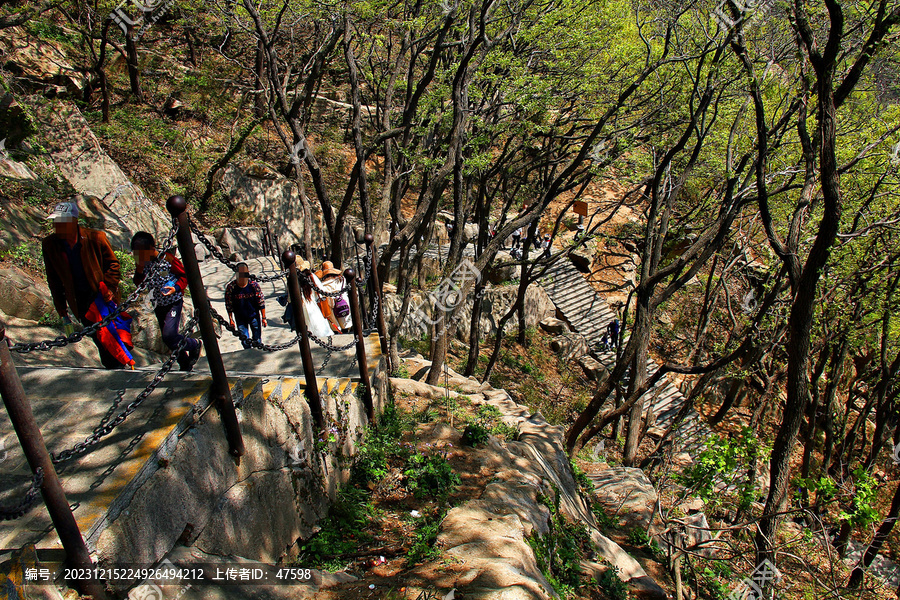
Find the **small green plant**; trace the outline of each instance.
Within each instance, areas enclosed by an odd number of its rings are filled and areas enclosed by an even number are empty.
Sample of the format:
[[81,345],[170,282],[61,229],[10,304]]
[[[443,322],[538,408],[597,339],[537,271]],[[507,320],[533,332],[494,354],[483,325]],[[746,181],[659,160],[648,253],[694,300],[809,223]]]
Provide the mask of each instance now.
[[571,597],[586,581],[581,569],[581,561],[591,556],[593,551],[588,530],[584,523],[569,521],[559,510],[560,497],[558,490],[554,490],[555,496],[552,502],[544,496],[539,500],[551,510],[550,534],[543,536],[534,534],[526,539],[533,551],[538,564],[547,580],[558,594],[563,597]]
[[642,528],[638,527],[631,530],[628,535],[628,543],[636,547],[642,547],[649,546],[651,539],[647,531]]
[[518,429],[503,422],[501,411],[495,406],[488,404],[482,404],[476,409],[474,418],[469,421],[463,433],[462,442],[473,447],[485,443],[491,434],[509,440],[515,440],[518,435]]
[[303,566],[335,571],[345,567],[352,553],[357,550],[359,544],[366,542],[372,537],[363,530],[372,515],[373,509],[366,492],[357,488],[348,486],[342,490],[326,518],[320,522],[321,530],[301,545],[298,563]]
[[132,253],[119,250],[114,251],[120,265],[120,272],[122,277],[120,285],[120,291],[123,297],[126,297],[134,291],[135,287],[132,281],[130,274],[134,273],[135,267],[135,260]]
[[579,465],[575,461],[574,459],[570,458],[570,464],[575,480],[584,492],[590,494],[594,492],[594,486],[592,481]]
[[446,452],[438,450],[421,453],[414,453],[407,458],[404,474],[406,478],[406,486],[416,498],[434,497],[440,500],[446,500],[449,495],[455,491],[460,482],[460,478],[453,470]]
[[351,481],[357,485],[361,485],[382,480],[389,473],[389,459],[396,457],[405,459],[408,454],[408,448],[398,443],[403,433],[407,420],[394,403],[387,403],[376,425],[368,425],[363,441],[359,443],[358,450],[354,464],[351,470]]
[[592,511],[599,527],[602,530],[608,531],[617,527],[618,523],[614,517],[609,514],[601,504],[597,502],[592,502]]
[[40,249],[34,243],[22,243],[7,250],[2,256],[19,266],[32,271],[43,271],[43,262]]
[[463,433],[461,441],[465,444],[472,447],[486,443],[490,435],[490,431],[482,421],[476,420],[467,424]]
[[423,561],[431,560],[437,557],[440,552],[434,545],[437,539],[441,524],[447,512],[442,510],[439,514],[425,517],[418,523],[412,543],[407,553],[407,561],[410,566]]
[[611,565],[596,579],[597,586],[609,597],[613,600],[627,600],[630,596],[626,585],[618,576],[616,572],[617,568]]

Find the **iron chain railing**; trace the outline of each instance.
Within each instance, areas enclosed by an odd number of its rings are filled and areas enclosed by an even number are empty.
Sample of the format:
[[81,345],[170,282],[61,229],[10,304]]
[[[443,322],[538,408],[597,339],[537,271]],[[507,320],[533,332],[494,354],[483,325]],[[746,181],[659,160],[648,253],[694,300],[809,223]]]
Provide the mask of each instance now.
[[368,335],[377,330],[377,321],[379,302],[379,296],[377,290],[373,295],[373,301],[368,320],[368,327],[364,328],[363,333],[364,335]]
[[335,298],[339,297],[345,293],[349,291],[349,285],[345,280],[340,290],[333,292],[329,292],[321,289],[313,283],[312,277],[301,273],[300,276],[305,276],[309,279],[309,283],[313,290],[321,297]]
[[158,386],[171,369],[181,352],[185,347],[189,339],[185,334],[194,327],[197,321],[196,317],[191,317],[181,333],[185,336],[179,344],[172,352],[171,356],[166,360],[146,388],[118,415],[114,419],[110,420],[111,415],[122,399],[121,394],[116,400],[113,406],[101,422],[87,438],[70,449],[62,451],[57,454],[51,454],[53,463],[58,464],[82,454],[97,443],[127,419]]
[[324,360],[322,364],[316,373],[317,376],[321,376],[324,372],[329,362],[332,355],[332,351],[330,349],[326,349],[326,355]]
[[31,484],[21,501],[11,506],[0,506],[0,521],[8,521],[18,519],[24,516],[38,501],[38,496],[43,480],[43,470],[40,466],[33,475]]
[[[225,257],[215,244],[210,241],[203,232],[201,232],[194,221],[189,221],[191,230],[210,253],[215,258],[221,263],[227,266],[233,271],[237,270],[238,263],[230,260]],[[251,274],[250,278],[258,282],[269,282],[284,279],[287,275],[287,271],[284,270],[267,276],[262,276]]]
[[299,334],[289,341],[282,344],[274,345],[269,345],[252,339],[242,332],[223,317],[210,305],[209,310],[214,319],[224,328],[237,337],[243,342],[247,343],[252,347],[268,352],[276,352],[285,350],[294,346],[300,341],[301,337]]
[[335,346],[329,341],[324,341],[309,331],[308,333],[309,338],[317,344],[317,345],[330,352],[335,351],[339,351],[339,352],[348,350],[353,347],[358,342],[356,335],[351,342],[343,346]]
[[[103,319],[67,336],[60,336],[51,340],[44,340],[36,342],[14,344],[10,346],[10,350],[19,353],[28,353],[34,351],[47,351],[54,348],[64,347],[72,343],[77,343],[87,336],[93,335],[131,307],[144,292],[148,291],[151,280],[147,277],[117,308],[116,310]],[[173,227],[163,245],[155,261],[165,260],[164,255],[171,247],[178,228],[173,221]]]

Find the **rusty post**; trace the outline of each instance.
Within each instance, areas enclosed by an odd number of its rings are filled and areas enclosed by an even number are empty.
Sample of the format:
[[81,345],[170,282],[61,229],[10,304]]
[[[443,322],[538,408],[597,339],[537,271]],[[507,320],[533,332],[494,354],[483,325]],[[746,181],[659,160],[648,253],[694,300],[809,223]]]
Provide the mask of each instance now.
[[[8,348],[4,326],[0,323],[0,393],[32,473],[41,468],[43,472],[41,491],[45,505],[65,551],[67,564],[72,568],[93,570],[93,564],[83,538],[66,497],[30,405],[26,397]],[[106,599],[105,589],[99,580],[72,581],[80,593],[100,599]]]
[[379,282],[377,252],[373,246],[374,242],[374,236],[370,233],[366,233],[364,239],[367,246],[371,251],[372,257],[371,273],[372,281],[368,283],[373,287],[373,301],[377,302],[376,321],[376,326],[378,331],[382,354],[387,354],[388,349],[386,330],[383,315],[383,299],[381,295],[381,287]]
[[187,211],[187,204],[184,198],[176,195],[169,198],[166,204],[168,211],[178,222],[177,241],[186,273],[192,301],[198,320],[212,378],[212,390],[225,430],[230,452],[235,457],[241,457],[245,451],[243,440],[222,358],[209,308],[209,302],[195,253]]
[[352,330],[357,339],[356,348],[357,360],[359,367],[361,384],[365,386],[363,401],[369,421],[373,422],[375,416],[366,353],[363,331],[362,314],[360,309],[358,292],[356,282],[356,274],[352,268],[347,268],[343,274],[349,288],[349,295],[352,323]]
[[321,401],[309,343],[308,331],[302,307],[302,300],[296,264],[296,254],[290,250],[285,250],[282,255],[282,265],[289,270],[288,281],[288,289],[295,324],[300,335],[299,345],[301,353],[301,358],[306,384],[306,394],[312,416],[319,430],[324,429],[324,420]]

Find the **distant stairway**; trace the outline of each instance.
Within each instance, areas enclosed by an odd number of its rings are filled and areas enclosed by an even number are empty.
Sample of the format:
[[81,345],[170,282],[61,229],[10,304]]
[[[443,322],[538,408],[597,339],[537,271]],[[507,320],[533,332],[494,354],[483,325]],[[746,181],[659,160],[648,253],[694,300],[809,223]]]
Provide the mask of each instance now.
[[[588,284],[583,274],[568,260],[561,260],[551,267],[539,283],[544,288],[571,329],[584,337],[592,354],[596,356],[605,367],[611,370],[615,363],[615,352],[602,349],[601,342],[607,326],[616,317],[604,298]],[[666,429],[684,405],[685,397],[665,376],[648,394],[652,399],[652,406],[656,427]],[[679,441],[678,448],[693,455],[694,450],[703,446],[711,431],[692,408],[676,433]],[[648,377],[656,372],[658,365],[651,359],[647,361]]]

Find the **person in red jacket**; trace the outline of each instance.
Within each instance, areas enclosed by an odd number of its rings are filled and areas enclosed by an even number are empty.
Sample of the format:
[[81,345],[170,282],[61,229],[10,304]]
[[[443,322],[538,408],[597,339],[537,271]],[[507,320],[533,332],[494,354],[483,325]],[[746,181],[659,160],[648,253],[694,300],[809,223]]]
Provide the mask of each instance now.
[[[187,285],[186,273],[181,261],[170,252],[166,252],[159,261],[154,238],[150,233],[139,231],[132,237],[131,248],[135,256],[136,268],[133,280],[136,285],[141,285],[145,280],[149,280],[150,299],[162,333],[162,340],[173,352],[185,337],[179,333],[183,303],[183,292]],[[191,371],[199,358],[202,347],[202,341],[188,337],[186,344],[177,360],[182,371]]]

